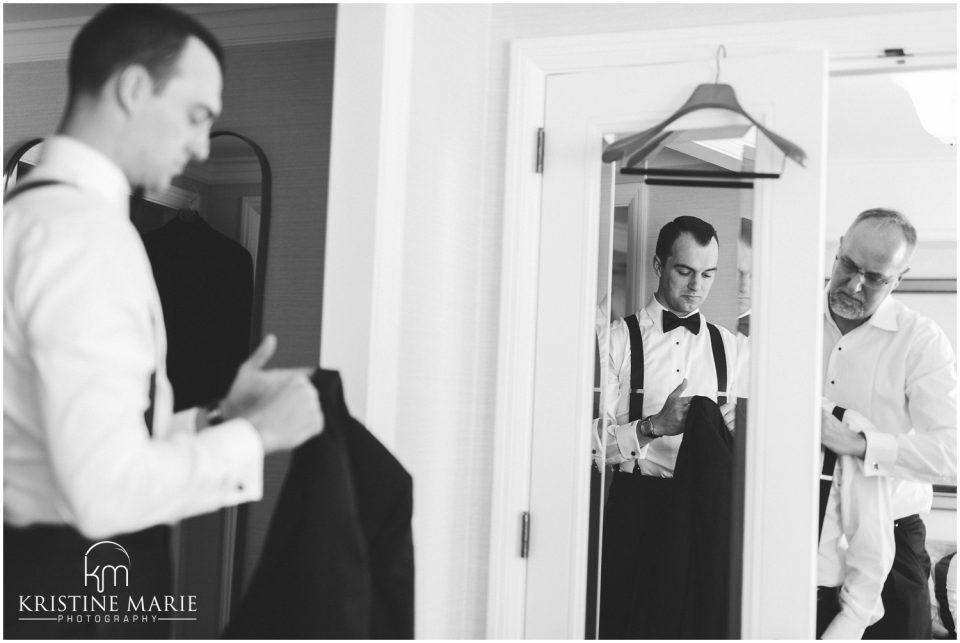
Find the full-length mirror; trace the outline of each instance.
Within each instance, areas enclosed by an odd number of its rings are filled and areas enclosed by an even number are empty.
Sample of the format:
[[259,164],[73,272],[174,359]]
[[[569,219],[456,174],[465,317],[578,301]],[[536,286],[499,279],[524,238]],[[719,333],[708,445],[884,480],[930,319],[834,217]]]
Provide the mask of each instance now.
[[618,162],[602,167],[597,312],[597,344],[592,459],[586,638],[725,638],[739,631],[741,537],[742,465],[746,403],[755,184],[746,177],[758,175],[757,159],[769,158],[755,127],[744,125],[671,131],[640,168],[623,169]]
[[[175,410],[199,406],[224,397],[240,364],[245,360],[260,336],[270,211],[271,171],[264,153],[254,141],[233,132],[213,132],[208,160],[190,163],[163,193],[134,194],[130,200],[130,219],[140,233],[152,267],[163,310],[168,345],[167,372],[174,391]],[[238,527],[243,519],[236,507],[182,521],[174,538],[176,555],[175,588],[181,593],[194,595],[205,605],[218,605],[216,618],[177,621],[173,633],[176,638],[214,638],[226,625],[239,575],[235,573]],[[5,165],[4,178],[5,191],[26,180],[42,153],[42,139],[31,139],[14,150]]]

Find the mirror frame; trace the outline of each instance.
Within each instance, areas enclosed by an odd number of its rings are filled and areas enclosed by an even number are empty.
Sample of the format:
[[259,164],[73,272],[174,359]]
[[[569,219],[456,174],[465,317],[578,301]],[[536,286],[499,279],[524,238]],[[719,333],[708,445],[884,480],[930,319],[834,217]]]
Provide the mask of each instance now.
[[17,165],[21,159],[30,149],[46,140],[40,137],[29,139],[15,147],[4,163],[3,176],[3,189],[4,195],[8,190],[10,178]]
[[[218,618],[218,631],[223,632],[241,602],[233,599],[242,596],[245,561],[244,553],[249,516],[248,505],[243,505],[224,508],[223,529],[223,554],[221,562],[221,600]],[[257,258],[254,270],[254,286],[251,310],[250,343],[251,351],[259,344],[262,332],[267,259],[271,217],[272,185],[272,170],[264,150],[250,138],[230,130],[219,130],[210,132],[209,139],[231,136],[244,141],[255,153],[261,169],[261,203]]]

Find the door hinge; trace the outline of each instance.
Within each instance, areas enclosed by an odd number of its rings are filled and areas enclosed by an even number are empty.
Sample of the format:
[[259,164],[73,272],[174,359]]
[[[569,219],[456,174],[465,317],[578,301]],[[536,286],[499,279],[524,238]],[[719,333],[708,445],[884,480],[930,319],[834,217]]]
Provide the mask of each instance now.
[[521,532],[520,555],[521,558],[527,558],[529,554],[530,524],[530,514],[527,510],[521,513]]
[[537,135],[536,164],[536,173],[543,173],[544,154],[545,136],[545,132],[544,128],[538,128]]

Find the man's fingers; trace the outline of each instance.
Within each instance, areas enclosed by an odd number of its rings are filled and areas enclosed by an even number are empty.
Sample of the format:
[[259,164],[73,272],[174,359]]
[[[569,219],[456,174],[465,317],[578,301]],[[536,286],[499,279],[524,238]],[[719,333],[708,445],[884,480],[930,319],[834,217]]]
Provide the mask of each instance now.
[[272,334],[267,334],[257,348],[245,362],[245,366],[258,370],[264,367],[274,355],[277,347],[277,340],[276,336]]
[[682,392],[686,389],[688,384],[688,381],[685,377],[678,385],[668,396],[668,400],[678,398]]

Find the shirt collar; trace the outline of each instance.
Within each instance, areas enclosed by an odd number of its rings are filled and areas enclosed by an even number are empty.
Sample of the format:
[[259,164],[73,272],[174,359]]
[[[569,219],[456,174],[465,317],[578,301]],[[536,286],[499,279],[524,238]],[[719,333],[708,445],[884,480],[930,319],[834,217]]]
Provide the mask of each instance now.
[[899,327],[897,319],[897,312],[894,299],[888,294],[870,319],[868,323],[878,328],[889,331],[897,331]]
[[[874,313],[863,325],[869,325],[887,331],[897,331],[899,327],[895,302],[891,295],[888,294]],[[824,314],[827,322],[839,331],[835,321],[830,310],[829,301],[829,283],[824,292]]]
[[64,135],[57,135],[44,140],[37,171],[38,176],[54,178],[73,185],[86,192],[93,192],[106,199],[122,204],[127,204],[131,193],[130,184],[120,167],[106,155],[78,139]]
[[[647,304],[644,308],[644,311],[649,315],[653,322],[656,329],[662,333],[663,329],[662,323],[663,311],[667,310],[656,298],[655,296],[651,296]],[[689,314],[681,317],[687,317],[700,314],[699,308]]]

